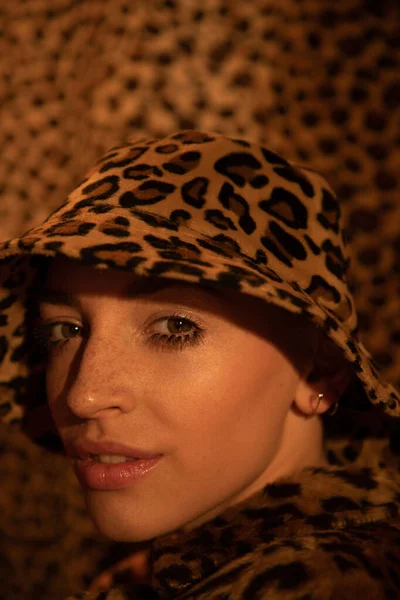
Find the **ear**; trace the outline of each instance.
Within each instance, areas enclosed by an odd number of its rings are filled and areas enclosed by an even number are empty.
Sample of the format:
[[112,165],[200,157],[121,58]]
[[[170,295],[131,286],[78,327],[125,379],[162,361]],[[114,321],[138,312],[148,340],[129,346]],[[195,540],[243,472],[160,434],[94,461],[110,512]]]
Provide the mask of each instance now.
[[[295,399],[296,408],[303,414],[309,416],[322,414],[338,401],[346,389],[350,382],[352,375],[351,367],[339,349],[325,334],[321,333],[319,342],[314,356],[307,371],[302,375],[297,388]],[[318,394],[323,394],[323,397],[318,404]]]

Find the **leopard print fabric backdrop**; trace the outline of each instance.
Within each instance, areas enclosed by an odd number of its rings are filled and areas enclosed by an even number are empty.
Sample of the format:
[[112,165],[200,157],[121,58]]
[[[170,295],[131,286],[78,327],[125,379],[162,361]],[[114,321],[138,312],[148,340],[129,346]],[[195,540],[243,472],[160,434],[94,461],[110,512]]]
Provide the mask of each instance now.
[[[49,212],[59,206],[86,171],[105,150],[123,139],[166,135],[176,130],[192,128],[215,131],[263,142],[286,157],[316,169],[326,177],[339,196],[351,240],[355,298],[360,317],[361,337],[388,379],[400,387],[400,314],[398,298],[400,283],[400,9],[397,0],[344,0],[334,3],[329,0],[255,0],[246,3],[229,0],[154,0],[148,1],[108,0],[14,0],[1,6],[0,115],[0,189],[0,240],[10,238],[43,221]],[[8,599],[64,597],[68,592],[86,586],[91,576],[115,556],[115,547],[99,538],[85,516],[82,500],[61,458],[48,457],[15,432],[0,430],[0,474],[7,485],[0,499],[0,594]],[[73,559],[77,547],[84,551],[85,561]]]

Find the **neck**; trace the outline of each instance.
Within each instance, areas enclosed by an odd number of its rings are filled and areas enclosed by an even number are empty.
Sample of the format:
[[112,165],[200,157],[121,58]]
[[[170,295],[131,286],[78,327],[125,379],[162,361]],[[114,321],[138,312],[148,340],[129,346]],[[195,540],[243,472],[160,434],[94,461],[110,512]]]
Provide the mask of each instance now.
[[272,461],[256,480],[239,493],[223,502],[185,526],[184,530],[189,531],[216,517],[229,507],[245,500],[262,489],[268,484],[301,471],[307,467],[329,467],[323,444],[323,423],[319,416],[307,418],[299,413],[289,410],[284,426],[279,446]]

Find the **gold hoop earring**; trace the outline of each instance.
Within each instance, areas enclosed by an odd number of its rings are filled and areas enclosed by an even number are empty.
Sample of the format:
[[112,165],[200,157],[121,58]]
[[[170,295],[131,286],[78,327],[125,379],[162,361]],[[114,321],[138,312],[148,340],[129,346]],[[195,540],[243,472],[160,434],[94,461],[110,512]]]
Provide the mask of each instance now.
[[[325,413],[325,415],[329,416],[333,416],[337,411],[338,407],[338,401],[330,407]],[[324,395],[323,393],[320,393],[316,396],[318,396],[318,402],[316,407],[312,412],[311,414],[314,414],[317,410],[320,402]]]

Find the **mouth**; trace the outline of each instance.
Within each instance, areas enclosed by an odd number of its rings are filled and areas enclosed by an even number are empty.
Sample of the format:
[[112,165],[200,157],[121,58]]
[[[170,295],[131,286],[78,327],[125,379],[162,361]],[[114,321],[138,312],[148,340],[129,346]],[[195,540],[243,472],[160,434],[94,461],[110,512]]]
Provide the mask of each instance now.
[[126,462],[135,462],[141,459],[138,458],[130,457],[121,455],[115,454],[95,454],[88,456],[93,460],[100,463],[107,464],[118,464]]
[[106,440],[96,441],[85,438],[78,441],[70,442],[65,442],[65,449],[68,456],[73,459],[90,460],[105,464],[116,464],[128,462],[135,462],[139,460],[153,459],[162,456],[162,453],[150,451],[146,449],[129,446],[112,440]]
[[[128,488],[134,485],[140,485],[143,478],[148,479],[151,473],[162,460],[162,454],[155,458],[135,459],[125,460],[125,455],[122,462],[120,456],[116,455],[112,455],[111,462],[105,462],[91,458],[83,459],[78,459],[74,461],[74,470],[79,482],[85,490],[104,491],[116,491]],[[105,460],[109,460],[109,456]]]

